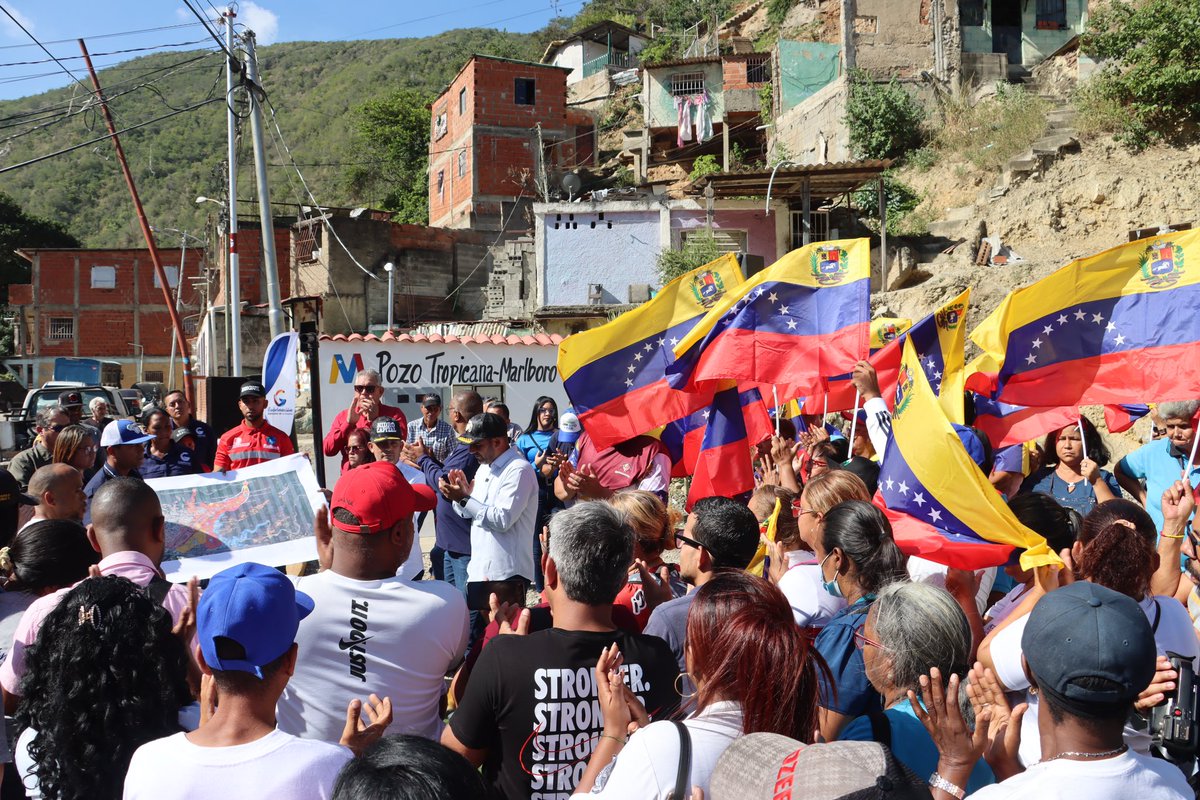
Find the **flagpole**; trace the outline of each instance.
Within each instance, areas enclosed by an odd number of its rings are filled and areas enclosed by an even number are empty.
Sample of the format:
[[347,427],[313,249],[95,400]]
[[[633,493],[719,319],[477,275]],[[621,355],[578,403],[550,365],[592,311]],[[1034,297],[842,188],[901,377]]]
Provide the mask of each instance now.
[[781,410],[778,401],[777,386],[772,385],[773,402],[775,409],[775,434],[777,438],[780,434],[780,422]]
[[849,440],[848,457],[847,462],[854,456],[853,451],[853,443],[856,431],[857,421],[857,413],[859,405],[860,395],[859,390],[856,388],[854,407],[852,411],[851,424]]
[[1086,437],[1081,417],[1078,421],[1077,425],[1081,438],[1081,445],[1083,457],[1084,460],[1088,459],[1086,441]]
[[[1197,450],[1197,444],[1200,443],[1200,430],[1198,430],[1193,437],[1193,443],[1188,461],[1184,466],[1182,470],[1182,478],[1185,482],[1190,484],[1189,472],[1196,458]],[[1192,427],[1200,427],[1194,423]]]

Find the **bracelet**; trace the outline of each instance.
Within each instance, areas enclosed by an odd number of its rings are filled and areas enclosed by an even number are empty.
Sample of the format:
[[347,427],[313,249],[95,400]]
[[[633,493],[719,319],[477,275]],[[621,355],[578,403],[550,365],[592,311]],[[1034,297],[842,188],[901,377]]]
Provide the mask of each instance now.
[[622,746],[627,743],[627,739],[623,739],[610,735],[601,733],[599,739],[608,738],[618,742]]
[[965,790],[950,782],[943,778],[936,770],[930,777],[927,784],[932,788],[946,792],[959,800],[963,800],[966,794]]
[[1162,538],[1173,539],[1181,539],[1185,538],[1185,534],[1173,535],[1165,533],[1167,532],[1163,532],[1159,534]]

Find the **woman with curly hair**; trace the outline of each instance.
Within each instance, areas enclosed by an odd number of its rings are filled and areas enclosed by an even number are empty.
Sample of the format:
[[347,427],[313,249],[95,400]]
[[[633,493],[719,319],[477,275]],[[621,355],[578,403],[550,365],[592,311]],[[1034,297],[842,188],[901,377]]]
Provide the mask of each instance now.
[[[606,502],[624,513],[634,532],[634,561],[629,568],[629,580],[614,599],[614,604],[625,607],[637,621],[638,631],[643,630],[655,605],[663,601],[683,596],[687,589],[679,574],[678,565],[666,563],[662,556],[664,550],[675,550],[674,527],[681,515],[668,507],[654,493],[640,490],[625,490],[617,493]],[[654,581],[653,587],[647,592],[645,581]]]
[[22,731],[14,749],[16,763],[30,797],[51,800],[82,800],[86,798],[119,798],[131,756],[141,744],[181,731],[180,709],[193,701],[187,683],[187,654],[182,640],[172,632],[171,615],[130,580],[109,576],[85,580],[70,591],[43,622],[37,640],[27,653],[27,670],[21,684],[17,724]]

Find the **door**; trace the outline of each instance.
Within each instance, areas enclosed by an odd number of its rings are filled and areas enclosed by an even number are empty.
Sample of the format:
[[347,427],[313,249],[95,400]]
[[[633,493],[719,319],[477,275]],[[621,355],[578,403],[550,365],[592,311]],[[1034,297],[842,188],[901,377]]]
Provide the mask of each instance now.
[[1022,0],[993,0],[991,5],[992,15],[992,24],[993,52],[1007,53],[1009,65],[1018,65],[1023,63],[1022,48]]

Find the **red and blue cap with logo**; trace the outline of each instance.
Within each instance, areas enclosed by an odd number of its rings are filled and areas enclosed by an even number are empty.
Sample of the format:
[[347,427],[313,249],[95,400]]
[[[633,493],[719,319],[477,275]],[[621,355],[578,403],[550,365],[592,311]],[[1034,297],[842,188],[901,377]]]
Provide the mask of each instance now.
[[[284,655],[294,642],[300,621],[311,613],[314,607],[312,598],[296,589],[290,580],[277,570],[257,563],[250,562],[233,566],[215,575],[202,595],[197,612],[197,637],[206,663],[214,670],[247,672],[262,678],[262,668]],[[239,658],[219,658],[216,640],[221,638],[233,640],[243,652]]]

